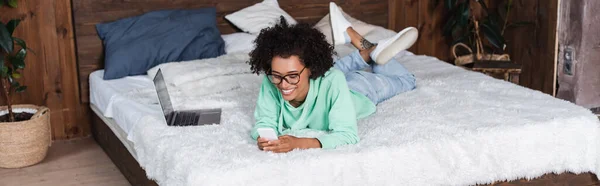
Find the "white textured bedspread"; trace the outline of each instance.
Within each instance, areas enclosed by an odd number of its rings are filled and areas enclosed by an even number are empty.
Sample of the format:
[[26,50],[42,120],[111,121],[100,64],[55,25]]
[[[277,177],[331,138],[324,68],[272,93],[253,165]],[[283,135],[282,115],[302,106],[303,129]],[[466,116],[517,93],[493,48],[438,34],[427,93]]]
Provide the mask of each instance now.
[[[151,75],[160,67],[165,74],[176,109],[188,109],[214,107],[223,107],[222,125],[187,127],[167,127],[162,115],[148,115],[132,128],[129,138],[134,142],[139,162],[150,177],[163,185],[349,185],[464,185],[522,178],[534,178],[550,172],[559,173],[569,171],[574,173],[591,172],[598,174],[600,170],[599,135],[600,122],[590,111],[565,101],[557,99],[545,94],[477,73],[464,70],[431,57],[408,55],[397,57],[417,78],[417,89],[394,97],[378,105],[376,113],[358,122],[360,143],[331,150],[314,149],[293,151],[285,154],[276,154],[259,151],[248,133],[254,123],[253,112],[261,76],[249,73],[246,54],[229,54],[215,59],[165,64],[149,71]],[[137,91],[131,98],[142,104],[157,104],[157,99],[153,89]],[[321,132],[305,130],[293,134],[300,136],[319,136]]]

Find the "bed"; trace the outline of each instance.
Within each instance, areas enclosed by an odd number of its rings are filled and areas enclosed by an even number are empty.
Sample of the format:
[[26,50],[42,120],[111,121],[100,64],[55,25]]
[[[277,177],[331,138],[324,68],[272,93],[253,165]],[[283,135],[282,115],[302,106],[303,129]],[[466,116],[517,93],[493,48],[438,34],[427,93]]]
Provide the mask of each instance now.
[[[148,74],[107,81],[102,79],[102,44],[90,29],[93,24],[130,16],[157,9],[217,6],[219,27],[223,35],[239,31],[228,22],[222,19],[224,15],[255,3],[251,1],[230,1],[215,3],[211,1],[179,1],[171,3],[155,1],[136,4],[132,2],[110,3],[99,1],[74,1],[74,14],[81,88],[94,113],[92,127],[94,137],[132,185],[196,185],[200,184],[245,185],[306,185],[335,183],[341,185],[465,185],[482,184],[505,185],[599,185],[597,174],[600,170],[599,139],[599,120],[588,110],[544,94],[450,65],[431,57],[402,53],[395,57],[417,76],[419,88],[380,104],[377,113],[372,117],[359,121],[360,144],[329,151],[311,150],[290,153],[282,155],[264,153],[257,150],[247,135],[251,124],[253,103],[260,77],[249,73],[244,68],[245,54],[232,53],[213,59],[164,64],[150,70]],[[187,128],[170,128],[163,125],[162,114],[153,93],[151,75],[160,66],[171,82],[174,102],[178,109],[189,109],[217,105],[224,108],[222,125]],[[357,0],[339,2],[347,13],[366,22],[384,26],[394,17],[380,12],[388,12],[388,1],[367,1]],[[281,1],[281,6],[298,20],[314,24],[327,14],[327,1],[309,1],[301,6]],[[216,90],[190,92],[186,85],[199,79],[207,83],[226,85]],[[226,146],[217,146],[209,141],[225,134],[232,135],[233,142],[223,142]],[[368,35],[367,39],[383,38],[391,32],[382,27]],[[336,51],[342,55],[352,50],[347,46],[336,46]],[[220,65],[231,67],[228,72],[209,70],[208,66],[225,69]],[[222,77],[208,80],[203,76],[207,73],[223,73],[214,75]],[[315,131],[304,131],[296,135],[320,135]],[[243,83],[232,83],[231,78],[244,79]],[[285,170],[296,169],[295,176]]]

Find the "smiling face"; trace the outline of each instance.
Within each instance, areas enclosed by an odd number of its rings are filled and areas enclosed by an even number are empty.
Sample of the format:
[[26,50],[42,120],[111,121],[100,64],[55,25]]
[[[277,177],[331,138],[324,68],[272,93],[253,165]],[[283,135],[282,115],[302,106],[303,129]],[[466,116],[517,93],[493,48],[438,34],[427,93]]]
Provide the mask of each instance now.
[[300,61],[299,57],[295,55],[291,55],[290,57],[286,58],[279,56],[273,57],[271,65],[271,70],[270,80],[279,90],[284,99],[291,102],[302,103],[305,99],[308,93],[309,87],[309,83],[310,69],[306,68]]

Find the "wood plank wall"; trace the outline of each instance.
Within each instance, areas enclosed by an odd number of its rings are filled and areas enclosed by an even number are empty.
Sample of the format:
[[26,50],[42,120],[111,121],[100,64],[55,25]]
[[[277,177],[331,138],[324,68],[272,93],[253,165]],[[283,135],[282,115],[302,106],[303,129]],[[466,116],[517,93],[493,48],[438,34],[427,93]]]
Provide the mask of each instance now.
[[[19,0],[17,9],[4,6],[0,9],[0,19],[4,22],[10,19],[17,18],[22,20],[14,35],[25,40],[27,44],[36,54],[30,53],[26,59],[26,69],[20,82],[28,87],[26,92],[13,95],[13,103],[44,105],[50,108],[51,112],[52,135],[54,139],[67,139],[90,135],[90,130],[88,110],[85,105],[80,104],[74,45],[70,0]],[[2,98],[0,104],[5,104]]]
[[[98,38],[95,27],[98,23],[115,21],[121,18],[140,15],[146,12],[163,9],[174,9],[207,7],[212,6],[216,8],[217,12],[217,22],[219,30],[223,34],[227,34],[240,31],[239,29],[234,27],[230,22],[224,19],[225,15],[229,14],[262,1],[263,0],[231,0],[225,1],[203,0],[180,0],[171,2],[166,0],[148,1],[123,1],[125,2],[86,0],[73,0],[74,27],[76,34],[77,55],[79,68],[80,90],[82,98],[82,102],[88,103],[89,87],[87,79],[90,73],[96,70],[103,68],[103,48],[102,41]],[[335,0],[336,4],[343,8],[346,13],[359,18],[363,21],[376,25],[384,27],[388,27],[388,0]],[[279,6],[299,22],[310,24],[314,24],[328,14],[329,0],[304,0],[299,3],[295,1],[287,1],[279,0]]]
[[520,27],[506,31],[506,38],[508,43],[507,50],[513,60],[523,65],[523,70],[520,77],[521,85],[555,96],[556,72],[555,73],[556,62],[556,35],[558,10],[558,0],[514,0],[514,5],[509,19],[514,22],[526,21],[536,23],[532,26]]
[[[16,31],[15,35],[26,40],[29,46],[37,53],[29,56],[26,61],[27,67],[21,82],[29,87],[27,92],[14,96],[13,100],[17,103],[27,103],[48,106],[51,110],[53,139],[67,139],[90,135],[90,111],[87,104],[81,103],[76,60],[74,50],[73,27],[70,0],[20,0],[18,8],[13,9],[5,6],[0,9],[0,19],[4,21],[13,18],[22,19],[22,23]],[[511,19],[515,21],[534,21],[536,26],[519,28],[507,33],[507,37],[509,41],[508,52],[516,62],[523,64],[524,69],[521,78],[521,85],[550,94],[554,93],[554,65],[556,18],[557,0],[516,0]],[[390,0],[389,13],[396,15],[394,21],[389,23],[389,27],[397,31],[409,26],[417,27],[420,31],[420,37],[418,41],[410,50],[415,53],[435,56],[443,60],[451,61],[449,47],[440,33],[440,25],[444,22],[443,7],[430,7],[434,5],[428,0]]]
[[441,27],[444,23],[444,15],[446,12],[443,6],[441,4],[435,8],[431,0],[390,0],[390,14],[396,14],[395,20],[390,20],[390,28],[396,31],[399,31],[407,27],[416,27],[419,31],[419,36],[418,41],[408,50],[416,54],[434,56],[442,60],[447,61],[451,59],[449,50],[449,46],[446,41],[442,36],[441,31]]
[[[507,53],[511,55],[512,60],[523,65],[523,69],[520,79],[520,85],[549,94],[554,95],[555,83],[555,51],[557,14],[558,0],[514,0],[509,20],[513,22],[520,22],[524,21],[536,23],[532,26],[521,27],[506,31],[507,49]],[[417,54],[430,55],[452,63],[453,59],[446,40],[441,34],[441,27],[443,26],[446,12],[441,3],[434,7],[434,3],[430,0],[390,0],[390,14],[396,14],[396,20],[390,23],[390,28],[399,31],[410,25],[419,29],[420,37],[415,45],[408,50]],[[487,0],[489,7],[497,7],[501,0]]]

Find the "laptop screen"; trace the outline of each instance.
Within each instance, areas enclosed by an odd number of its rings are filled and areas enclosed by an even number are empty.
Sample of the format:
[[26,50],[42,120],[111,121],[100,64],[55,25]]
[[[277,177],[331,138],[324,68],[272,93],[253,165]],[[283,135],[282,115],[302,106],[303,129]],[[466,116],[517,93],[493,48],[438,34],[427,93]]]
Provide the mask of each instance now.
[[153,81],[156,89],[159,101],[165,116],[165,118],[171,113],[174,111],[168,92],[166,83],[162,74],[161,69],[159,69]]

